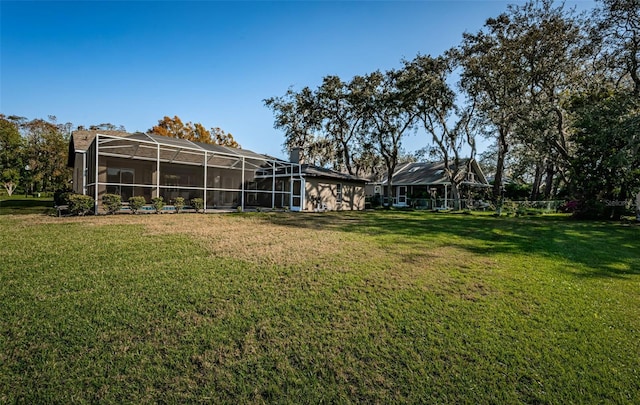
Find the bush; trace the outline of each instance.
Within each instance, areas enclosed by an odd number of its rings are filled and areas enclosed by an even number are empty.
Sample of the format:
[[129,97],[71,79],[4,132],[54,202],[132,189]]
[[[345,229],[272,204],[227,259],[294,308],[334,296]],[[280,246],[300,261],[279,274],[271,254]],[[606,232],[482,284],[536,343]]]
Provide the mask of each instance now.
[[180,213],[180,212],[185,205],[185,199],[182,197],[176,197],[174,202],[174,206],[176,211],[176,213]]
[[69,211],[74,215],[82,216],[94,209],[95,204],[95,200],[91,197],[86,195],[78,194],[70,194],[68,198]]
[[60,189],[55,191],[53,197],[55,206],[67,205],[69,204],[69,200],[68,199],[71,194],[73,194],[72,190],[66,188],[64,189]]
[[195,198],[191,200],[191,204],[197,212],[202,212],[204,209],[204,200],[201,198]]
[[142,196],[134,196],[129,198],[129,206],[132,212],[135,214],[146,204],[146,199]]
[[102,197],[102,203],[105,210],[110,214],[114,214],[120,210],[122,206],[121,196],[117,194],[104,194]]
[[590,200],[580,201],[577,207],[573,213],[573,217],[580,219],[586,219],[590,220],[601,219],[610,219],[612,210],[608,207],[602,202],[594,199],[588,199]]
[[152,203],[151,204],[154,208],[158,214],[161,213],[162,210],[165,205],[165,203],[163,197],[159,196],[160,197],[154,197],[151,199]]

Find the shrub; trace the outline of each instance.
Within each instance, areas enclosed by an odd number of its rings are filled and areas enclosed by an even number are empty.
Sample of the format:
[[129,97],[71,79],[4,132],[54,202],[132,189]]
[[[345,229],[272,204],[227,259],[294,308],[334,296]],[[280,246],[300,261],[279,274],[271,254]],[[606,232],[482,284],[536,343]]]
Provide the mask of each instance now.
[[180,212],[185,205],[185,199],[182,197],[176,197],[174,202],[174,206],[176,211],[176,213],[180,213]]
[[78,194],[70,194],[68,198],[69,211],[74,215],[84,215],[93,209],[95,204],[95,200],[91,197],[86,195]]
[[57,206],[66,205],[68,205],[69,201],[68,202],[69,195],[73,194],[72,190],[71,190],[67,188],[63,189],[60,189],[55,191],[53,196],[54,200],[54,204]]
[[160,197],[154,197],[151,199],[152,203],[152,205],[158,214],[161,213],[162,210],[165,205],[165,204],[164,200],[162,196],[158,196]]
[[134,196],[129,198],[129,206],[132,212],[135,214],[146,204],[146,199],[142,196]]
[[114,214],[120,210],[122,206],[121,196],[117,194],[104,194],[102,197],[102,203],[106,211],[110,214]]
[[518,209],[518,205],[513,201],[506,199],[505,199],[502,204],[501,209],[505,212],[507,216],[514,215]]
[[610,219],[611,214],[611,210],[601,201],[593,199],[589,199],[584,201],[579,202],[577,208],[573,211],[573,216],[578,219],[587,219],[591,220],[598,219]]
[[201,198],[195,198],[191,200],[191,204],[197,212],[202,212],[204,208],[204,200]]

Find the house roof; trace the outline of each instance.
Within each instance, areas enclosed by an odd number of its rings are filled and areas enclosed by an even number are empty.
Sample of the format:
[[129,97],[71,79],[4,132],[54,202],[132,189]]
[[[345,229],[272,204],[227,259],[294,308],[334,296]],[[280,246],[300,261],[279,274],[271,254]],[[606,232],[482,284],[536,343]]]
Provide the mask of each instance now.
[[313,165],[306,164],[302,164],[301,167],[302,174],[306,177],[326,178],[346,181],[366,183],[367,180],[359,177],[329,169]]
[[69,149],[67,167],[74,167],[75,155],[76,152],[85,152],[89,147],[98,133],[108,135],[125,137],[131,134],[121,131],[116,131],[108,130],[104,131],[90,130],[77,130],[72,133],[69,145]]
[[[451,183],[446,174],[444,161],[430,163],[422,162],[403,163],[397,166],[396,170],[392,178],[392,183],[394,186],[401,185],[428,185],[449,184]],[[471,170],[475,175],[473,181],[465,180],[462,184],[468,184],[487,185],[488,183],[482,171],[476,161],[472,160],[470,163]],[[388,184],[388,176],[385,175],[379,184],[385,185]],[[467,164],[470,160],[464,159],[461,163]],[[451,163],[450,167],[454,167]]]
[[[286,161],[244,149],[227,147],[221,145],[200,143],[187,140],[137,132],[131,133],[120,131],[86,130],[73,131],[70,142],[69,149],[68,166],[73,167],[75,159],[75,152],[86,152],[97,136],[114,139],[110,144],[112,148],[120,146],[125,155],[132,157],[137,156],[143,158],[152,158],[156,156],[155,149],[157,145],[168,147],[181,152],[178,160],[190,163],[202,163],[201,152],[207,152],[237,158],[243,157],[263,161],[273,161],[286,162]],[[131,143],[125,141],[137,141],[147,145],[146,150],[142,148],[132,148]],[[176,154],[172,160],[179,155]]]
[[75,151],[86,151],[98,133],[105,135],[119,136],[122,137],[130,136],[131,134],[127,132],[121,131],[105,130],[107,131],[99,130],[77,130],[72,133],[71,140]]

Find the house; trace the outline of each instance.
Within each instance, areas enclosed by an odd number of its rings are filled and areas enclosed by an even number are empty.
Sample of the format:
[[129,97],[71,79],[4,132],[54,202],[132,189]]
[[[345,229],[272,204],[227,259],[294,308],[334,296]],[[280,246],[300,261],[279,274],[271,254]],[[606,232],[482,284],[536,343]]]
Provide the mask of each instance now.
[[301,164],[302,173],[305,180],[305,210],[310,211],[341,210],[363,210],[365,207],[365,192],[366,180],[347,174],[316,166],[305,164]]
[[[315,175],[309,168],[308,183],[300,164],[279,159],[247,150],[141,133],[130,133],[119,131],[79,130],[72,133],[69,148],[68,166],[73,168],[73,192],[92,196],[96,202],[95,212],[100,212],[102,195],[109,193],[118,194],[125,203],[131,196],[143,196],[149,204],[153,197],[161,196],[170,206],[177,197],[183,197],[187,202],[196,198],[204,199],[205,211],[224,209],[286,208],[293,211],[312,210],[316,207],[305,196],[322,189],[322,202],[327,209],[359,209],[358,191],[353,191],[348,180]],[[364,182],[361,182],[362,204],[364,208]]]
[[[431,163],[421,162],[403,163],[398,165],[391,181],[391,190],[389,190],[389,180],[387,174],[378,182],[372,182],[367,185],[367,195],[384,203],[399,207],[414,207],[431,209],[442,208],[453,208],[455,204],[455,199],[451,191],[451,183],[445,171],[445,161]],[[475,160],[466,159],[461,162],[465,167],[461,174],[465,177],[460,184],[461,195],[468,195],[469,191],[486,189],[490,186],[480,167]]]

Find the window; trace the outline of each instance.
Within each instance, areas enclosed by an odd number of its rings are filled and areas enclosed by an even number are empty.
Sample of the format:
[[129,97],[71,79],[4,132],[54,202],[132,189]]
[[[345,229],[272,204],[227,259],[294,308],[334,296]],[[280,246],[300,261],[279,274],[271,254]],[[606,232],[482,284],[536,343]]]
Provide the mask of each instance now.
[[336,192],[336,201],[337,203],[341,203],[343,198],[343,195],[342,184],[338,183],[337,185]]
[[120,195],[123,201],[126,201],[133,196],[133,186],[124,186],[127,184],[134,184],[135,174],[134,169],[128,168],[117,168],[109,167],[107,170],[107,182],[109,183],[106,188],[106,192]]
[[133,184],[135,175],[134,169],[124,168],[115,168],[109,167],[107,170],[107,183],[128,184]]

